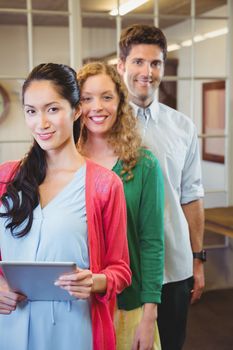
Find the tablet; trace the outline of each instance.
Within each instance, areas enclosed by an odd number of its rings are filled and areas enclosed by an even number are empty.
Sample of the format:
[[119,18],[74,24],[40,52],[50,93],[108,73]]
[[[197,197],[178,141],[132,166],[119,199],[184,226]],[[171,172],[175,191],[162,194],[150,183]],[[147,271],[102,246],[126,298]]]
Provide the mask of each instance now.
[[76,264],[72,262],[36,262],[4,261],[0,261],[0,269],[1,267],[10,288],[14,291],[26,295],[28,300],[35,301],[40,301],[44,300],[51,301],[63,301],[76,299],[72,296],[65,290],[53,284],[62,274],[71,272],[75,270]]

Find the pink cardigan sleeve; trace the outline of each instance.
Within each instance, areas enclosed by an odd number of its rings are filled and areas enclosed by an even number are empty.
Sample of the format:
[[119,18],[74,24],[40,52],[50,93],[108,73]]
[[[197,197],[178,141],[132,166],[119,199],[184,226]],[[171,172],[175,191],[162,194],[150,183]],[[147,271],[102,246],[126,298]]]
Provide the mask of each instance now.
[[105,294],[102,298],[109,300],[117,294],[121,293],[123,289],[130,285],[131,281],[131,271],[129,267],[129,258],[126,226],[127,228],[126,215],[126,207],[124,193],[122,184],[115,180],[110,190],[108,199],[106,202],[103,214],[103,222],[105,234],[106,251],[105,254],[105,266],[100,273],[104,273],[107,277],[107,290]]
[[[13,162],[2,163],[4,164],[0,165],[0,199],[6,190],[6,184],[14,175],[20,163],[17,161],[11,161]],[[0,268],[0,275],[2,275],[2,272]],[[0,253],[0,261],[1,259],[1,251]]]
[[88,230],[91,268],[94,273],[104,273],[107,278],[107,291],[103,296],[95,295],[98,299],[104,302],[113,298],[131,283],[131,271],[129,265],[129,258],[127,238],[126,206],[122,181],[116,174],[106,169],[96,165],[90,165],[91,163],[87,162],[86,202],[87,208]]
[[13,177],[18,168],[18,167],[20,163],[19,161],[12,161],[10,162],[4,163],[0,165],[0,197],[2,196],[6,189],[6,182],[10,181]]

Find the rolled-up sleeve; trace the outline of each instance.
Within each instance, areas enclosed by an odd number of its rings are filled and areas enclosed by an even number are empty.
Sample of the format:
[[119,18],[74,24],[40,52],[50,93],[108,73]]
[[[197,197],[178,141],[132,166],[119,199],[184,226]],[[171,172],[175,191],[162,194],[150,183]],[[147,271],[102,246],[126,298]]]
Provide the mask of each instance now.
[[204,191],[201,178],[201,168],[200,155],[198,141],[197,132],[195,126],[193,125],[192,135],[190,139],[191,140],[188,151],[186,157],[185,162],[182,173],[181,186],[181,204],[186,204],[192,201],[200,199],[204,196]]

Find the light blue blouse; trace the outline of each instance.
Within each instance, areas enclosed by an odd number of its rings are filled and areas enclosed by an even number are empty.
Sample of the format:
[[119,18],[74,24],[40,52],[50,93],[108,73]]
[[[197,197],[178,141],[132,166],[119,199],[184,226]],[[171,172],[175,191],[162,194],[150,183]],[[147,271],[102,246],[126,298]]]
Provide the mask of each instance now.
[[[31,230],[27,235],[21,238],[14,238],[5,227],[5,219],[0,218],[0,248],[3,260],[22,261],[73,261],[82,269],[89,268],[89,256],[87,238],[87,224],[85,200],[85,182],[86,166],[82,166],[76,173],[72,181],[42,209],[39,204],[34,211],[34,218]],[[92,350],[92,330],[89,300],[64,301],[37,301],[20,303],[15,311],[8,315],[0,315],[0,350],[62,350],[73,349]]]

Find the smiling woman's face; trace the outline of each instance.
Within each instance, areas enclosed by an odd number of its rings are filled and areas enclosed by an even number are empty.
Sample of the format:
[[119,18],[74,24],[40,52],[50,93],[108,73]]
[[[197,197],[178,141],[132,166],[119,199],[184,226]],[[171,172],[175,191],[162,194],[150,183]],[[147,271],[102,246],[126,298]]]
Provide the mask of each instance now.
[[110,77],[106,74],[97,74],[99,75],[89,76],[83,85],[81,93],[82,117],[89,134],[90,133],[106,136],[113,126],[117,118],[117,113],[119,101],[119,97],[114,83]]
[[46,151],[57,150],[68,143],[73,142],[73,125],[74,121],[77,117],[76,111],[71,107],[70,103],[59,94],[53,83],[47,80],[35,80],[30,83],[24,94],[24,111],[26,123],[32,134],[32,135],[42,149]]

